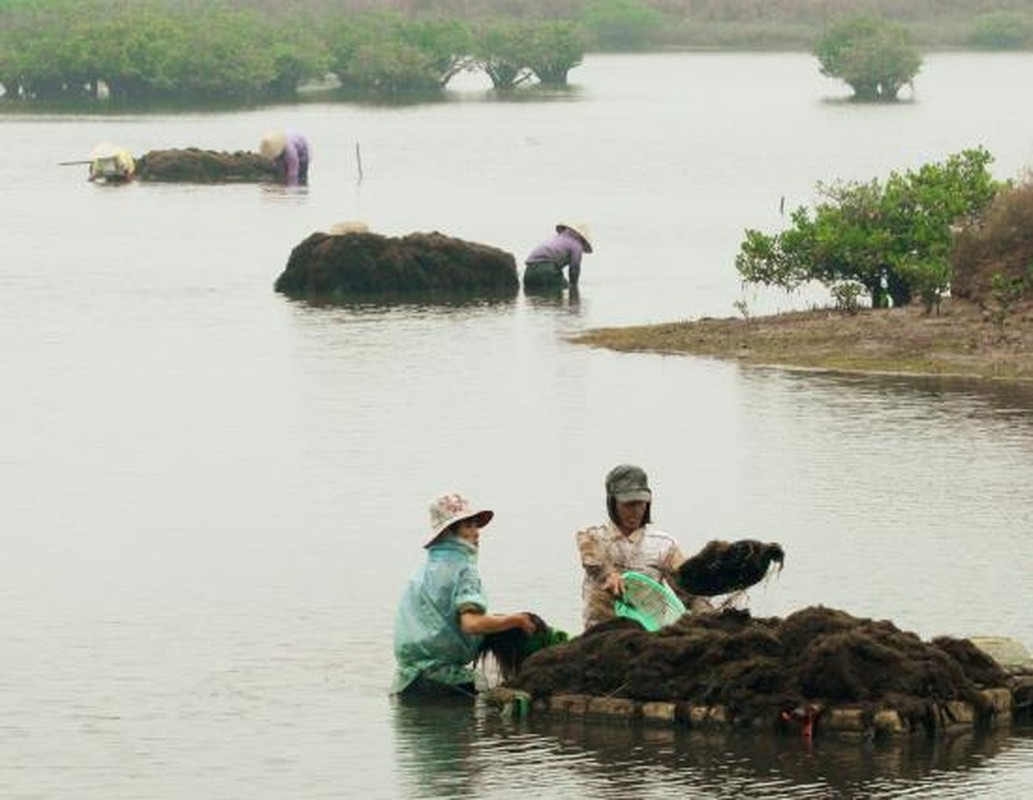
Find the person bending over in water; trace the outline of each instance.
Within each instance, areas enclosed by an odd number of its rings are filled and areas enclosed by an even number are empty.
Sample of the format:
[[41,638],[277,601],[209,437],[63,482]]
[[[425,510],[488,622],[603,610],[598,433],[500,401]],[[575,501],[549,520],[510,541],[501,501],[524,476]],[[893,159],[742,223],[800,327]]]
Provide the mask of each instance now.
[[578,285],[583,254],[593,252],[591,234],[586,223],[560,223],[555,226],[556,233],[536,246],[526,258],[523,281],[525,289],[537,289],[562,288],[568,285],[563,273],[563,269],[568,267],[569,277],[569,285],[573,291]]
[[265,134],[260,143],[260,154],[272,161],[276,170],[279,180],[289,186],[308,185],[308,171],[311,151],[306,137],[299,133],[287,131],[270,131]]

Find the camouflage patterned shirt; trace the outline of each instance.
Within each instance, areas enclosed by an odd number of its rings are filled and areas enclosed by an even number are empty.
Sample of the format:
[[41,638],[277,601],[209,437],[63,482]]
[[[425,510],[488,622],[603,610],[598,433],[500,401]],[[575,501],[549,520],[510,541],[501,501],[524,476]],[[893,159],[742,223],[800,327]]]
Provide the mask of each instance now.
[[584,627],[587,628],[614,617],[613,596],[603,589],[603,584],[612,572],[636,571],[656,580],[665,582],[685,599],[675,582],[676,571],[685,558],[677,542],[671,535],[647,525],[626,536],[614,523],[609,522],[603,525],[590,527],[577,532],[576,538],[584,573],[582,589]]

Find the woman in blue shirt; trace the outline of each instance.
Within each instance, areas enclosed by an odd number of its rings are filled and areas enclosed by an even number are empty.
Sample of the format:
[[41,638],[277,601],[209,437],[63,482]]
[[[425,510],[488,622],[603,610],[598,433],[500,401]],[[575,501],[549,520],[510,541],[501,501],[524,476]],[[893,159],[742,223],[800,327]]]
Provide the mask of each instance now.
[[453,493],[438,498],[430,505],[431,537],[424,545],[428,559],[407,585],[396,612],[394,643],[397,668],[391,694],[424,695],[474,694],[475,690],[473,664],[484,635],[519,628],[529,635],[536,631],[535,623],[529,613],[489,614],[477,563],[480,530],[495,516],[491,510],[478,510],[463,496]]

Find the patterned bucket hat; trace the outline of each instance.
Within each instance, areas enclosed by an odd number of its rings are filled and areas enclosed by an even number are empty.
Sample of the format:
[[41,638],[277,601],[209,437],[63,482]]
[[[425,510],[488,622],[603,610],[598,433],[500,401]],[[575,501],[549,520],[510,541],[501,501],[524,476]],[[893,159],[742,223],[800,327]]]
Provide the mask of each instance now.
[[476,508],[469,500],[458,493],[449,493],[436,498],[429,506],[431,529],[431,535],[424,545],[426,547],[433,543],[440,535],[446,529],[455,522],[475,517],[480,528],[486,526],[494,516],[494,511]]

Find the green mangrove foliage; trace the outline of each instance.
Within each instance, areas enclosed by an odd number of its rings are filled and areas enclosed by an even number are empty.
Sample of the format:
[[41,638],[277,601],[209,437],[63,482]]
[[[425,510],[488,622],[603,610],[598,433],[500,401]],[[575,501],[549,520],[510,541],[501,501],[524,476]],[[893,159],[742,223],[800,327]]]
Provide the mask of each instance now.
[[292,8],[277,13],[231,3],[179,3],[172,0],[142,0],[130,4],[113,0],[40,0],[32,4],[0,0],[0,81],[7,96],[46,99],[100,94],[102,86],[117,98],[178,96],[260,98],[295,93],[304,83],[336,77],[344,88],[380,92],[439,91],[460,71],[483,68],[497,88],[509,88],[536,77],[541,83],[566,84],[568,71],[582,61],[586,42],[572,22],[541,21],[473,26],[456,18],[408,16],[395,12],[336,13],[326,10],[307,16]]
[[[635,51],[677,46],[814,51],[829,59],[822,70],[851,84],[861,99],[890,100],[916,74],[921,62],[910,43],[911,35],[925,47],[1033,48],[1033,13],[1028,0],[995,0],[991,11],[984,0],[865,0],[769,0],[515,0],[225,0],[0,0],[0,80],[5,98],[59,98],[98,94],[104,86],[117,97],[138,98],[167,96],[258,99],[295,93],[303,84],[337,78],[346,89],[377,92],[438,91],[460,70],[483,70],[497,89],[509,89],[533,81],[562,86],[587,51]],[[861,12],[876,15],[877,23],[843,27],[828,22]]]
[[523,44],[529,36],[529,26],[512,21],[502,20],[481,24],[474,33],[473,55],[474,63],[487,74],[494,88],[502,90],[512,89],[532,79],[534,75],[528,64],[528,55]]
[[46,0],[28,7],[16,7],[5,14],[0,33],[0,80],[8,96],[44,98],[97,94],[102,83],[116,97],[181,95],[185,96],[248,97],[293,92],[302,81],[323,77],[328,59],[321,41],[301,22],[269,17],[251,9],[237,9],[227,5],[177,6],[157,0],[143,0],[131,4],[97,0]]
[[744,282],[775,286],[791,290],[808,281],[817,281],[836,293],[845,284],[861,284],[870,297],[872,308],[907,304],[919,296],[930,310],[951,285],[950,257],[953,227],[982,217],[1001,186],[989,172],[992,156],[981,147],[949,156],[944,162],[923,165],[918,171],[893,172],[885,182],[819,184],[818,191],[825,200],[816,205],[813,214],[804,206],[791,213],[792,227],[772,236],[747,228],[735,265]]
[[584,37],[575,25],[566,22],[522,23],[507,21],[495,21],[480,25],[474,33],[473,64],[488,75],[496,89],[510,89],[536,78],[540,83],[550,85],[566,85],[570,70],[581,63],[585,49]]
[[563,85],[567,83],[569,71],[581,63],[584,55],[586,44],[584,36],[575,24],[567,22],[551,22],[534,26],[526,40],[528,66],[542,84]]
[[902,86],[911,83],[921,66],[922,60],[905,27],[876,16],[862,15],[846,19],[832,26],[816,43],[814,53],[819,60],[821,74],[843,80],[852,88],[857,99],[867,101],[895,101]]
[[373,12],[337,20],[327,43],[331,53],[331,69],[345,87],[392,92],[437,90],[445,86],[452,77],[470,65],[471,35],[466,25],[456,20],[414,20],[392,12]]

